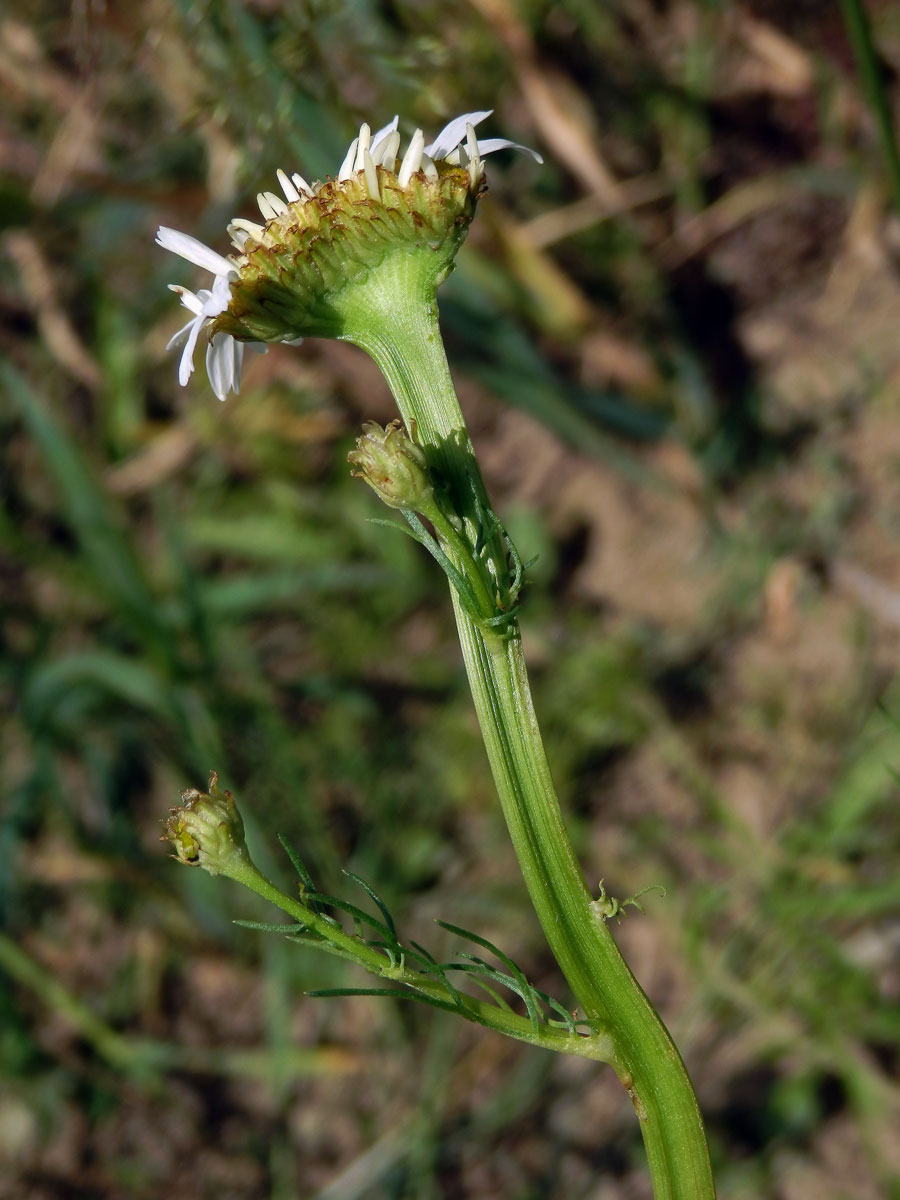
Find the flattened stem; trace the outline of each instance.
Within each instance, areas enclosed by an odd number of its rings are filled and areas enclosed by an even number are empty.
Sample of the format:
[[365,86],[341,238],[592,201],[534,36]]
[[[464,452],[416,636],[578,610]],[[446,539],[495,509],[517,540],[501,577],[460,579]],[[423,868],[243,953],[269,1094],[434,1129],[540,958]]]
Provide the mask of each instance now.
[[[533,708],[517,624],[511,618],[502,637],[479,626],[465,613],[453,592],[455,614],[470,687],[498,793],[530,897],[549,944],[573,992],[589,1019],[602,1026],[614,1046],[613,1063],[640,1120],[656,1200],[714,1200],[715,1192],[701,1115],[687,1072],[667,1030],[622,957],[605,920],[588,890],[564,824]],[[359,314],[349,314],[344,337],[368,352],[383,371],[408,429],[414,421],[418,435],[454,496],[465,497],[476,487],[487,505],[483,484],[451,379],[438,326],[435,285],[418,256],[399,256],[383,265],[359,294]]]

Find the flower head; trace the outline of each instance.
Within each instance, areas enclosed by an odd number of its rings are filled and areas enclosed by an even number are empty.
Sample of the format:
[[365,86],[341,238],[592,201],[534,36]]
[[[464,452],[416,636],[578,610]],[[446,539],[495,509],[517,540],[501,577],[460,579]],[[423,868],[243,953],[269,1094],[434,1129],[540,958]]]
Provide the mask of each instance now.
[[428,514],[434,493],[425,453],[404,431],[400,421],[396,420],[383,427],[373,421],[363,424],[363,435],[357,440],[356,449],[349,453],[348,459],[353,469],[350,474],[363,478],[387,506]]
[[176,858],[183,864],[202,867],[213,875],[222,874],[237,879],[252,866],[245,843],[243,822],[230,791],[219,791],[216,772],[211,772],[207,794],[190,788],[182,794],[182,807],[170,809],[163,838],[173,845]]
[[219,399],[239,390],[244,346],[264,351],[266,341],[299,342],[305,335],[353,338],[355,312],[352,297],[354,284],[369,277],[391,254],[418,254],[434,287],[446,276],[467,230],[484,183],[483,156],[504,148],[517,149],[542,162],[534,151],[502,138],[477,140],[474,128],[491,114],[489,110],[456,117],[427,146],[421,129],[415,131],[401,159],[398,117],[375,134],[363,123],[335,177],[311,184],[297,174],[276,173],[284,196],[268,191],[257,196],[263,224],[236,217],[228,226],[234,252],[226,258],[188,235],[162,226],[155,239],[160,245],[212,273],[213,285],[196,293],[172,285],[193,316],[168,345],[184,344],[178,380],[184,386],[193,371],[193,356],[201,336],[207,339],[207,372]]
[[[179,384],[186,385],[194,369],[193,358],[200,335],[213,319],[228,308],[231,294],[231,282],[239,277],[235,264],[188,235],[166,227],[159,227],[156,240],[159,245],[214,273],[214,281],[210,289],[201,289],[196,293],[178,285],[169,285],[193,316],[169,341],[167,349],[184,344],[179,370]],[[244,348],[242,344],[222,335],[212,335],[207,342],[207,372],[216,395],[223,401],[231,390],[239,391]]]

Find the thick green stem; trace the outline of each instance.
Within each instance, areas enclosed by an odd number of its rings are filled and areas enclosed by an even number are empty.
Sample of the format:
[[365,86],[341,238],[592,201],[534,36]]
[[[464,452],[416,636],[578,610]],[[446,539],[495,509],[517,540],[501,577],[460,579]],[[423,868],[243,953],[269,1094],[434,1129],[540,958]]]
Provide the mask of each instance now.
[[640,1121],[656,1197],[683,1200],[713,1197],[714,1191],[701,1115],[685,1067],[669,1034],[619,952],[600,903],[589,892],[563,822],[532,705],[519,636],[487,638],[457,606],[457,620],[470,683],[498,791],[530,896],[552,951],[588,1018],[605,1029],[614,1045],[614,1066],[630,1097]]
[[[665,1027],[625,963],[610,932],[602,904],[591,897],[563,822],[533,709],[517,625],[510,619],[501,634],[488,632],[466,613],[454,594],[456,617],[468,676],[497,789],[531,899],[551,949],[588,1019],[608,1034],[614,1047],[613,1064],[638,1114],[657,1200],[711,1200],[714,1190],[702,1120],[685,1067]],[[456,496],[483,489],[449,371],[438,326],[433,284],[414,256],[398,256],[376,272],[358,302],[369,318],[349,322],[344,336],[369,352],[383,371],[408,428],[414,425],[432,460]]]

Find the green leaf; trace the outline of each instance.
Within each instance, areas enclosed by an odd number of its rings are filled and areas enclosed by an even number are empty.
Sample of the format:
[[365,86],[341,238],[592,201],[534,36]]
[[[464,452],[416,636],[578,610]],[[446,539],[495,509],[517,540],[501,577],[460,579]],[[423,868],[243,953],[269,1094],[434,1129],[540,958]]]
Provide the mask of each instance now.
[[308,934],[307,926],[297,923],[267,923],[235,918],[232,923],[237,926],[260,932],[280,933],[289,935],[299,933]]
[[386,906],[371,886],[360,877],[350,870],[346,869],[342,873],[351,879],[364,889],[378,908],[382,915],[389,930],[395,941],[397,940],[396,928],[392,918]]
[[396,938],[388,927],[368,913],[349,902],[320,893],[315,892],[307,895],[306,900],[335,908],[351,916],[357,921],[374,929],[383,935],[391,947],[397,950],[403,950]]
[[391,997],[419,1002],[444,1011],[455,1011],[455,1006],[449,1002],[445,1002],[413,990],[381,988],[335,988],[309,991],[304,994],[310,997],[357,996],[372,996]]
[[[501,951],[488,940],[470,931],[437,919],[438,925],[485,948],[508,967],[519,986],[510,988],[520,995],[524,1003],[533,1027],[537,1033],[541,1021],[541,1015],[531,987],[521,969],[510,957]],[[492,972],[495,970],[479,960],[475,959],[480,965]]]

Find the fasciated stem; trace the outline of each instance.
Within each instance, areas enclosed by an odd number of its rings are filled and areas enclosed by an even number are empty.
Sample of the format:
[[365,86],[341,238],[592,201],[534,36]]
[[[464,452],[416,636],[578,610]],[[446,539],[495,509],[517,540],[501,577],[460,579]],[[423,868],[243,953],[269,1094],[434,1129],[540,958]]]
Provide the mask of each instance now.
[[[685,1067],[664,1025],[622,958],[607,922],[607,909],[590,894],[565,827],[533,708],[517,623],[511,615],[497,632],[467,613],[454,593],[454,607],[466,669],[497,790],[531,900],[553,954],[591,1024],[610,1038],[612,1064],[626,1089],[639,1119],[657,1200],[711,1200],[715,1195],[701,1115]],[[344,337],[369,352],[384,373],[408,429],[415,428],[434,469],[450,489],[471,544],[479,534],[478,513],[490,509],[449,372],[437,321],[433,281],[422,274],[414,258],[399,258],[375,274],[361,305],[378,308],[380,321],[349,321]],[[466,571],[465,555],[458,555],[454,565]]]

